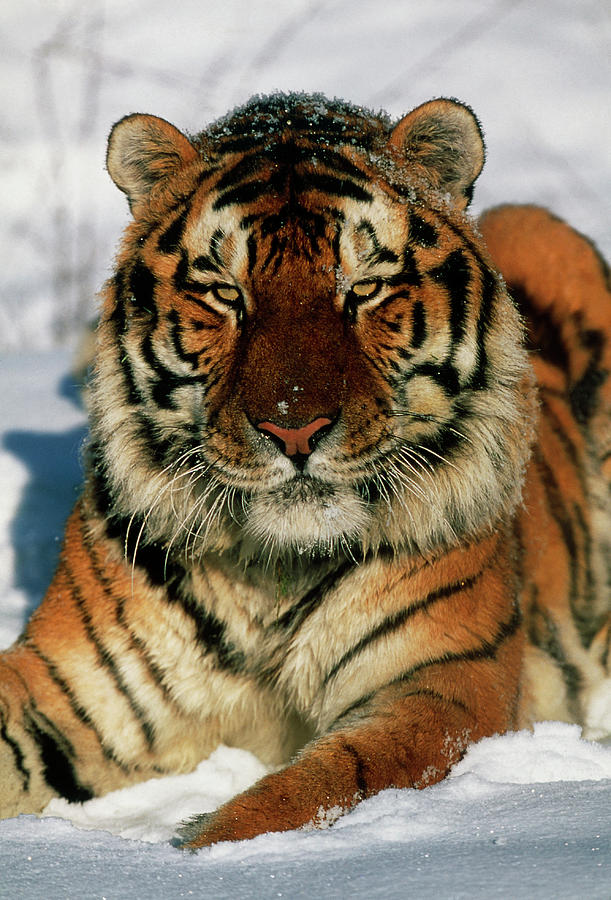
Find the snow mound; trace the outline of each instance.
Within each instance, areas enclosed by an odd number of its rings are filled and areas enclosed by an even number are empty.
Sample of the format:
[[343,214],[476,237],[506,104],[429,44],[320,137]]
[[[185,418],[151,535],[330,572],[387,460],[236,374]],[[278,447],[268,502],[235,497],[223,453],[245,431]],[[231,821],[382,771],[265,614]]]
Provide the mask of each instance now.
[[611,749],[581,738],[581,728],[577,725],[558,722],[541,722],[535,724],[533,731],[522,731],[484,739],[471,747],[464,758],[453,768],[451,776],[456,777],[471,774],[486,782],[520,784],[571,781],[599,780],[611,778]]
[[[332,830],[338,837],[346,829],[356,829],[389,841],[420,838],[452,827],[452,819],[446,815],[450,805],[460,811],[462,804],[505,794],[507,786],[553,782],[599,781],[611,778],[611,748],[583,740],[579,726],[563,723],[546,722],[536,724],[533,732],[523,731],[487,738],[470,747],[462,761],[453,768],[450,778],[424,791],[390,789],[362,803],[351,813],[334,822]],[[252,754],[240,749],[221,746],[190,774],[151,780],[81,804],[55,799],[48,804],[42,816],[69,820],[79,828],[104,830],[120,837],[153,843],[166,842],[175,834],[178,823],[195,814],[211,811],[265,774],[267,770]],[[275,840],[292,842],[312,829],[291,836],[277,836]],[[225,848],[214,851],[223,855],[229,851]]]
[[101,829],[122,837],[150,842],[168,841],[175,833],[178,823],[196,814],[211,811],[264,775],[268,770],[250,753],[240,749],[221,746],[191,773],[150,780],[126,789],[116,791],[83,803],[70,803],[63,799],[54,799],[47,806],[43,815],[70,820],[79,827],[89,829]]

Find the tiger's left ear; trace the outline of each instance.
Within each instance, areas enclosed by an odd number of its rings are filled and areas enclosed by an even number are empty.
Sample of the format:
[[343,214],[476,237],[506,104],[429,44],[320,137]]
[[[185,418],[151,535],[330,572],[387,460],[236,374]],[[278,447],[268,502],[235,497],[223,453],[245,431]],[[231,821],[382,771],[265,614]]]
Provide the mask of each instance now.
[[132,212],[136,215],[141,204],[147,202],[154,187],[165,179],[173,175],[198,157],[197,150],[181,132],[165,120],[151,115],[134,114],[121,119],[113,128],[109,137],[106,162],[108,171],[115,184],[127,195]]
[[448,193],[459,208],[464,209],[471,200],[473,185],[483,167],[485,156],[483,136],[477,118],[470,108],[454,100],[438,99],[423,104],[402,118],[392,130],[389,143],[405,156],[409,165],[415,167],[417,172],[425,177],[435,188]]

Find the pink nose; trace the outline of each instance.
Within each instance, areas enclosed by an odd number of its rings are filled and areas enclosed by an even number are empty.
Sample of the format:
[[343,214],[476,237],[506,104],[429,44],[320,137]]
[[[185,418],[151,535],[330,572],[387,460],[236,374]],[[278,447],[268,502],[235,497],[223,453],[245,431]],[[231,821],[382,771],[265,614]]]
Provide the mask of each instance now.
[[301,428],[285,428],[268,421],[258,423],[257,427],[261,432],[266,432],[279,442],[284,453],[290,457],[300,454],[305,456],[310,454],[314,449],[311,445],[311,439],[323,429],[332,424],[331,419],[324,417],[319,417]]

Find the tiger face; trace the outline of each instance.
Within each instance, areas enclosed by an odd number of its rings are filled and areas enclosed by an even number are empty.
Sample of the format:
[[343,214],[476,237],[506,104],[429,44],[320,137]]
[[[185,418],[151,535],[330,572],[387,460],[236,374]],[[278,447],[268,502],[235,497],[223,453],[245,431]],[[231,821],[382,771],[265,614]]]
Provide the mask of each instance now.
[[463,211],[483,161],[483,144],[476,120],[467,108],[448,100],[425,104],[395,125],[349,106],[318,97],[280,96],[252,103],[191,141],[163,120],[133,115],[116,125],[109,142],[108,171],[129,198],[135,220],[127,232],[114,279],[107,285],[93,398],[93,467],[104,468],[117,510],[142,516],[138,528],[145,538],[195,554],[229,548],[244,555],[363,553],[383,547],[429,553],[476,535],[517,503],[530,437],[534,401],[518,316]]

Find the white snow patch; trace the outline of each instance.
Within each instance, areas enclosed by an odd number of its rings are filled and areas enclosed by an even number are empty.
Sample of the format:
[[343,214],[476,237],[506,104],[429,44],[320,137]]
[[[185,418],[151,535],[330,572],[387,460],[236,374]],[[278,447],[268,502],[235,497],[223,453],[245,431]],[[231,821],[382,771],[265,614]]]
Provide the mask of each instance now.
[[151,842],[168,841],[175,835],[178,824],[196,814],[212,811],[267,773],[266,767],[251,754],[244,750],[221,746],[192,773],[149,780],[130,788],[112,792],[105,796],[82,803],[71,804],[62,799],[53,799],[45,809],[42,815],[68,819],[81,828],[101,829],[122,837]]
[[464,758],[452,768],[451,777],[460,777],[468,774],[475,775],[484,782],[515,784],[611,779],[611,750],[600,745],[581,738],[581,728],[577,725],[558,722],[541,722],[535,724],[533,731],[523,731],[507,734],[501,738],[497,737],[486,738],[471,747]]

